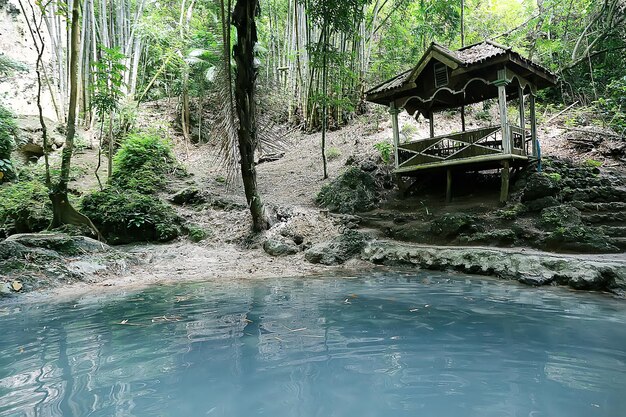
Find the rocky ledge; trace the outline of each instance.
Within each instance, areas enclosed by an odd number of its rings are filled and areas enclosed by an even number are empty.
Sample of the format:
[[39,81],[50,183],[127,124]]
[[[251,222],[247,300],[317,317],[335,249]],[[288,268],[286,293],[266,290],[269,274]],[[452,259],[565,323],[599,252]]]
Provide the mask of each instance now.
[[39,233],[37,234],[15,234],[0,243],[0,298],[19,292],[24,292],[56,286],[80,281],[87,282],[96,282],[101,277],[108,273],[119,274],[125,270],[129,262],[133,262],[132,257],[116,250],[107,245],[87,237],[79,236],[71,236],[61,233]]
[[422,245],[398,242],[377,240],[367,244],[361,255],[363,259],[374,263],[392,266],[407,265],[434,270],[449,270],[473,274],[491,275],[504,279],[516,280],[525,284],[538,286],[543,285],[566,285],[578,290],[588,290],[609,291],[622,297],[626,296],[626,258],[625,254],[611,255],[563,255],[523,249],[500,249],[480,247],[451,247]]

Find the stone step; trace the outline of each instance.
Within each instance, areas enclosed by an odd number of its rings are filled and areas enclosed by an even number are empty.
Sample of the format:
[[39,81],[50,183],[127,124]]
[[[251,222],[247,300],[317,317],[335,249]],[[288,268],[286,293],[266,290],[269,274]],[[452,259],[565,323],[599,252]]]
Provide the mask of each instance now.
[[622,202],[626,201],[626,187],[596,187],[576,189],[565,190],[562,192],[563,200],[566,201],[598,202]]
[[626,250],[626,237],[616,237],[610,239],[610,243],[619,248],[619,249]]
[[582,213],[582,219],[583,223],[591,225],[606,224],[622,224],[626,222],[626,212],[606,212],[604,213]]
[[602,229],[607,236],[612,237],[626,237],[626,226],[603,226]]
[[570,204],[582,212],[613,212],[626,211],[626,202],[594,202],[574,201]]

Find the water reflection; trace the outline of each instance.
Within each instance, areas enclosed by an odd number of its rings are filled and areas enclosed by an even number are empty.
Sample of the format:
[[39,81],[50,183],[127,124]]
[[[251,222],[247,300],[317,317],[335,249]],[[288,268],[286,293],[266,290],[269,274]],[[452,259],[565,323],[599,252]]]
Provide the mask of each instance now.
[[211,283],[152,288],[136,294],[76,300],[70,303],[47,305],[0,305],[0,417],[9,416],[308,416],[569,416],[617,416],[626,406],[626,325],[626,307],[622,302],[600,297],[521,287],[496,281],[434,274],[422,275],[383,275],[349,279],[342,278],[277,280],[260,283]]

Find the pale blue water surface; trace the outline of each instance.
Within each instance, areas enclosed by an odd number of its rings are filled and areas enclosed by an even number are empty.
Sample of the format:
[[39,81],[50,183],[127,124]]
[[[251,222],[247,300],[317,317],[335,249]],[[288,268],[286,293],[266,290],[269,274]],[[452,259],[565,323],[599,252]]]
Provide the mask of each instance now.
[[0,304],[0,416],[217,416],[328,417],[335,416],[374,417],[413,416],[436,417],[626,417],[626,303],[605,296],[575,293],[560,289],[533,289],[488,279],[431,273],[410,274],[392,273],[359,277],[278,279],[253,282],[205,283],[155,287],[129,294],[92,296],[58,303],[45,299],[34,302],[12,302]]

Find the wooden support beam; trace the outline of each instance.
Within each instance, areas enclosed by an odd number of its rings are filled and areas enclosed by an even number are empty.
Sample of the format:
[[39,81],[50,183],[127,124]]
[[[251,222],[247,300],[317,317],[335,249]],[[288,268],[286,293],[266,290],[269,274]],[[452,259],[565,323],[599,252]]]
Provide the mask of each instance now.
[[430,138],[432,138],[435,136],[434,133],[434,114],[435,113],[431,112],[429,114],[429,122],[430,134]]
[[510,154],[512,149],[511,142],[511,138],[507,116],[506,84],[507,83],[502,83],[498,86],[499,100],[499,104],[500,118],[502,130],[503,148],[503,152],[506,154]]
[[522,147],[525,155],[526,153],[526,138],[525,121],[526,123],[525,116],[525,102],[523,90],[520,86],[518,89],[519,101],[519,117],[520,127],[522,130]]
[[465,131],[466,129],[465,111],[465,106],[462,106],[461,109],[461,117],[462,131]]
[[508,199],[509,188],[510,170],[510,164],[508,160],[502,162],[503,167],[501,173],[501,186],[500,199],[500,203],[505,203]]
[[452,171],[449,167],[446,171],[447,171],[446,195],[446,203],[450,203],[452,199]]
[[531,132],[532,156],[537,157],[538,155],[537,130],[536,125],[536,116],[535,99],[535,95],[531,93],[530,96],[530,112]]
[[399,165],[398,148],[400,143],[399,134],[399,130],[398,115],[401,111],[396,108],[395,102],[391,101],[389,108],[389,113],[391,114],[392,122],[393,135],[394,147],[394,165],[397,170]]

